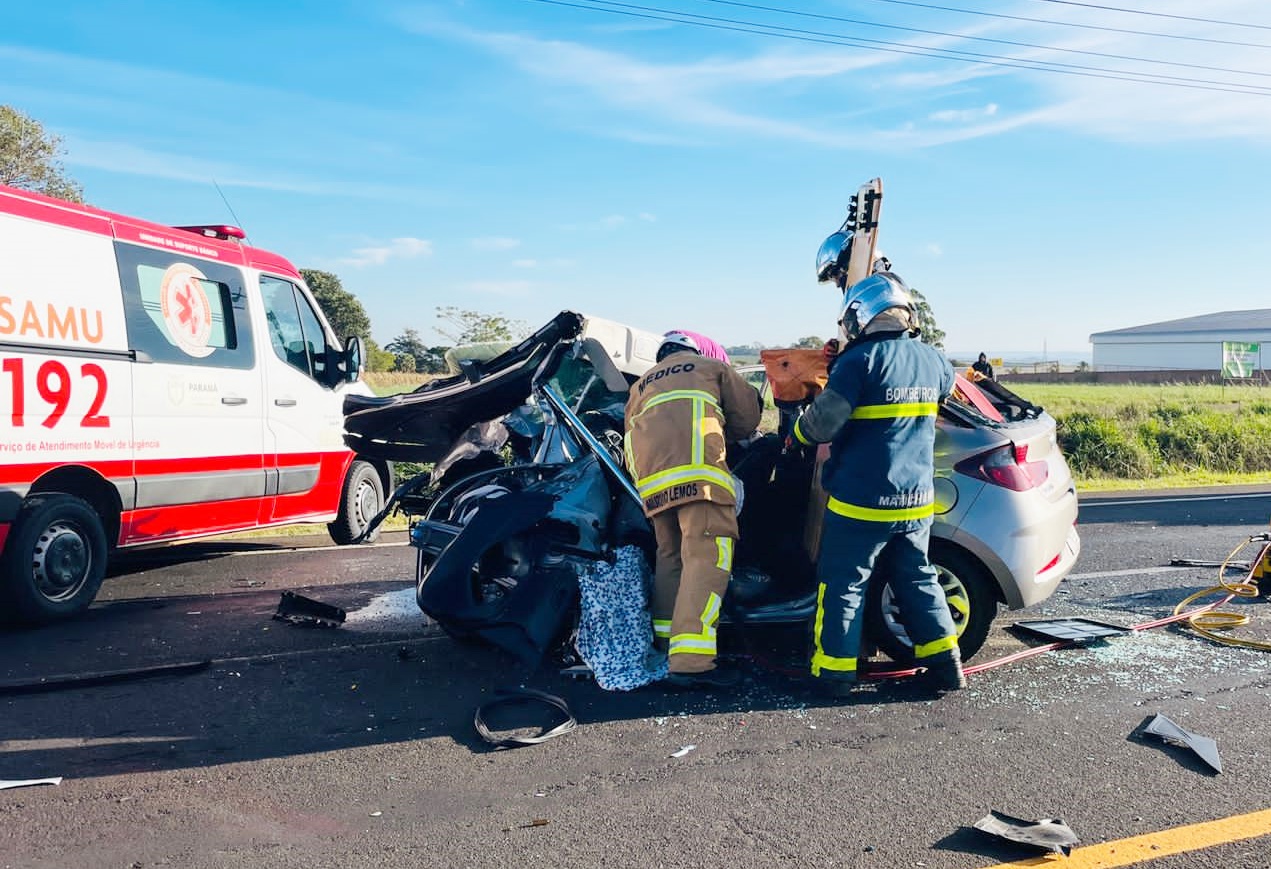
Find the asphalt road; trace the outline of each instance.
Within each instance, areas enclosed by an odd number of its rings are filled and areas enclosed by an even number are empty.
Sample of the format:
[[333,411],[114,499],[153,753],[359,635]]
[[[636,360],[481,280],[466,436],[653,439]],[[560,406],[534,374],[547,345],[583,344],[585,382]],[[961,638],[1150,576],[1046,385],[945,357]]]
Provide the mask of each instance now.
[[[747,639],[745,648],[759,651],[742,690],[725,697],[685,696],[650,688],[622,695],[563,679],[549,666],[530,676],[530,684],[566,696],[580,724],[576,731],[538,746],[490,752],[473,730],[472,713],[496,688],[524,678],[501,653],[451,641],[426,624],[412,603],[413,552],[400,534],[377,546],[338,550],[315,539],[188,545],[133,555],[120,563],[88,616],[65,626],[0,633],[0,779],[64,777],[60,785],[0,790],[0,867],[126,867],[713,866],[988,867],[1011,861],[1035,866],[1037,851],[990,838],[971,826],[993,808],[1024,819],[1061,818],[1082,841],[1067,865],[1122,866],[1136,853],[1154,867],[1271,867],[1271,837],[1264,816],[1230,822],[1211,846],[1177,845],[1180,827],[1271,810],[1271,756],[1266,737],[1271,654],[1215,645],[1176,626],[1135,632],[1086,648],[1068,648],[977,673],[963,692],[931,702],[897,686],[876,686],[841,704],[808,696],[771,665],[795,644],[778,632]],[[1216,582],[1214,567],[1171,567],[1171,559],[1221,561],[1247,537],[1268,529],[1271,495],[1202,494],[1186,498],[1085,498],[1081,514],[1083,553],[1075,572],[1045,606],[1002,615],[977,664],[1032,646],[1007,627],[1014,620],[1079,616],[1130,626],[1168,615],[1181,599]],[[1217,742],[1224,770],[1216,775],[1188,751],[1135,735],[1147,718],[1158,713]],[[338,630],[295,627],[270,619],[286,589],[346,608],[351,615]],[[185,663],[191,670],[147,679],[54,688],[50,680]],[[1253,619],[1238,635],[1271,641],[1271,603],[1227,604]],[[504,728],[531,723],[523,717],[495,722]]]

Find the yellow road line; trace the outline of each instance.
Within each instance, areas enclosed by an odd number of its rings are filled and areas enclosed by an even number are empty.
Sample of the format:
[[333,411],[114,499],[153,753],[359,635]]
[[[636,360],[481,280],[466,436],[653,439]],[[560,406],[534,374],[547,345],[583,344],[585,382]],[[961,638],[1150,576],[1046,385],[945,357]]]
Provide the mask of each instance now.
[[1251,813],[1074,849],[1067,859],[1047,856],[996,865],[987,869],[1021,869],[1025,867],[1054,866],[1066,869],[1114,869],[1173,855],[1200,850],[1222,844],[1271,835],[1271,809]]

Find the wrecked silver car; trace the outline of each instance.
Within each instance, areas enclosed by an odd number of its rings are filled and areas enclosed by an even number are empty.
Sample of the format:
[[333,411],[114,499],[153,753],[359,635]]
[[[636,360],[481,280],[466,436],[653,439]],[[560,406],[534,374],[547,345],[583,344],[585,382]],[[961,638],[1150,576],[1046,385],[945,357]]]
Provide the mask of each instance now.
[[[410,540],[417,553],[417,597],[421,609],[454,636],[489,641],[527,659],[536,659],[568,639],[577,616],[578,572],[632,544],[652,555],[653,537],[623,463],[622,438],[627,386],[652,365],[660,337],[607,321],[564,311],[521,343],[491,360],[465,362],[460,373],[431,382],[410,393],[384,398],[348,397],[345,407],[348,445],[375,458],[433,463],[433,468],[398,487],[385,511],[400,509],[412,516]],[[1071,569],[1079,553],[1076,492],[1069,469],[1055,441],[1055,422],[1044,411],[991,381],[977,386],[960,379],[959,391],[941,406],[936,443],[937,510],[930,547],[967,659],[982,646],[1000,604],[1016,609],[1045,600]],[[729,447],[729,464],[745,491],[724,623],[806,623],[815,610],[814,528],[819,520],[812,454],[783,449],[785,431],[799,410],[800,401],[778,401],[755,436]],[[867,632],[874,645],[900,663],[911,661],[911,648],[880,565],[868,594]]]

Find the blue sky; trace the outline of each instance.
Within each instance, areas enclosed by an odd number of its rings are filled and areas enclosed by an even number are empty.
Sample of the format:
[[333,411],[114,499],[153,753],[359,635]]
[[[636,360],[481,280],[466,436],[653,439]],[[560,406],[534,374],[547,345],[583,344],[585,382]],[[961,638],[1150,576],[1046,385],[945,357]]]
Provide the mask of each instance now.
[[[439,304],[501,313],[537,325],[565,307],[657,330],[688,328],[733,343],[775,344],[832,332],[838,293],[813,279],[814,251],[842,221],[849,196],[862,181],[880,175],[886,185],[880,245],[907,281],[927,295],[953,353],[1026,354],[1089,351],[1089,333],[1221,310],[1266,307],[1271,248],[1265,239],[1271,206],[1271,10],[1257,0],[1070,2],[1051,0],[909,3],[892,0],[760,0],[750,5],[707,0],[634,0],[626,6],[589,1],[471,0],[187,4],[65,1],[8,7],[0,40],[0,100],[32,115],[65,140],[65,163],[96,206],[167,223],[240,222],[254,242],[306,267],[334,271],[365,304],[381,345],[409,326],[431,338]],[[615,13],[656,9],[788,28],[800,41]],[[929,56],[932,51],[972,52],[1017,64],[1065,64],[1075,75]],[[842,44],[838,36],[884,41],[892,52]],[[1188,87],[1115,79],[1147,73]]]

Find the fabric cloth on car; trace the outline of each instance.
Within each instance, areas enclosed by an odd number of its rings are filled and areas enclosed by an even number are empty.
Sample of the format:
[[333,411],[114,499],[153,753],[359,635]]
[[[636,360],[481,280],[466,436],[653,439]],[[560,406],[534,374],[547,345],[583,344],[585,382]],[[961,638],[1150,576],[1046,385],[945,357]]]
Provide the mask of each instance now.
[[574,648],[590,668],[598,685],[610,691],[629,691],[665,677],[667,670],[667,656],[654,648],[648,604],[649,568],[639,547],[628,546],[617,549],[614,563],[599,562],[593,568],[579,572],[580,619]]

